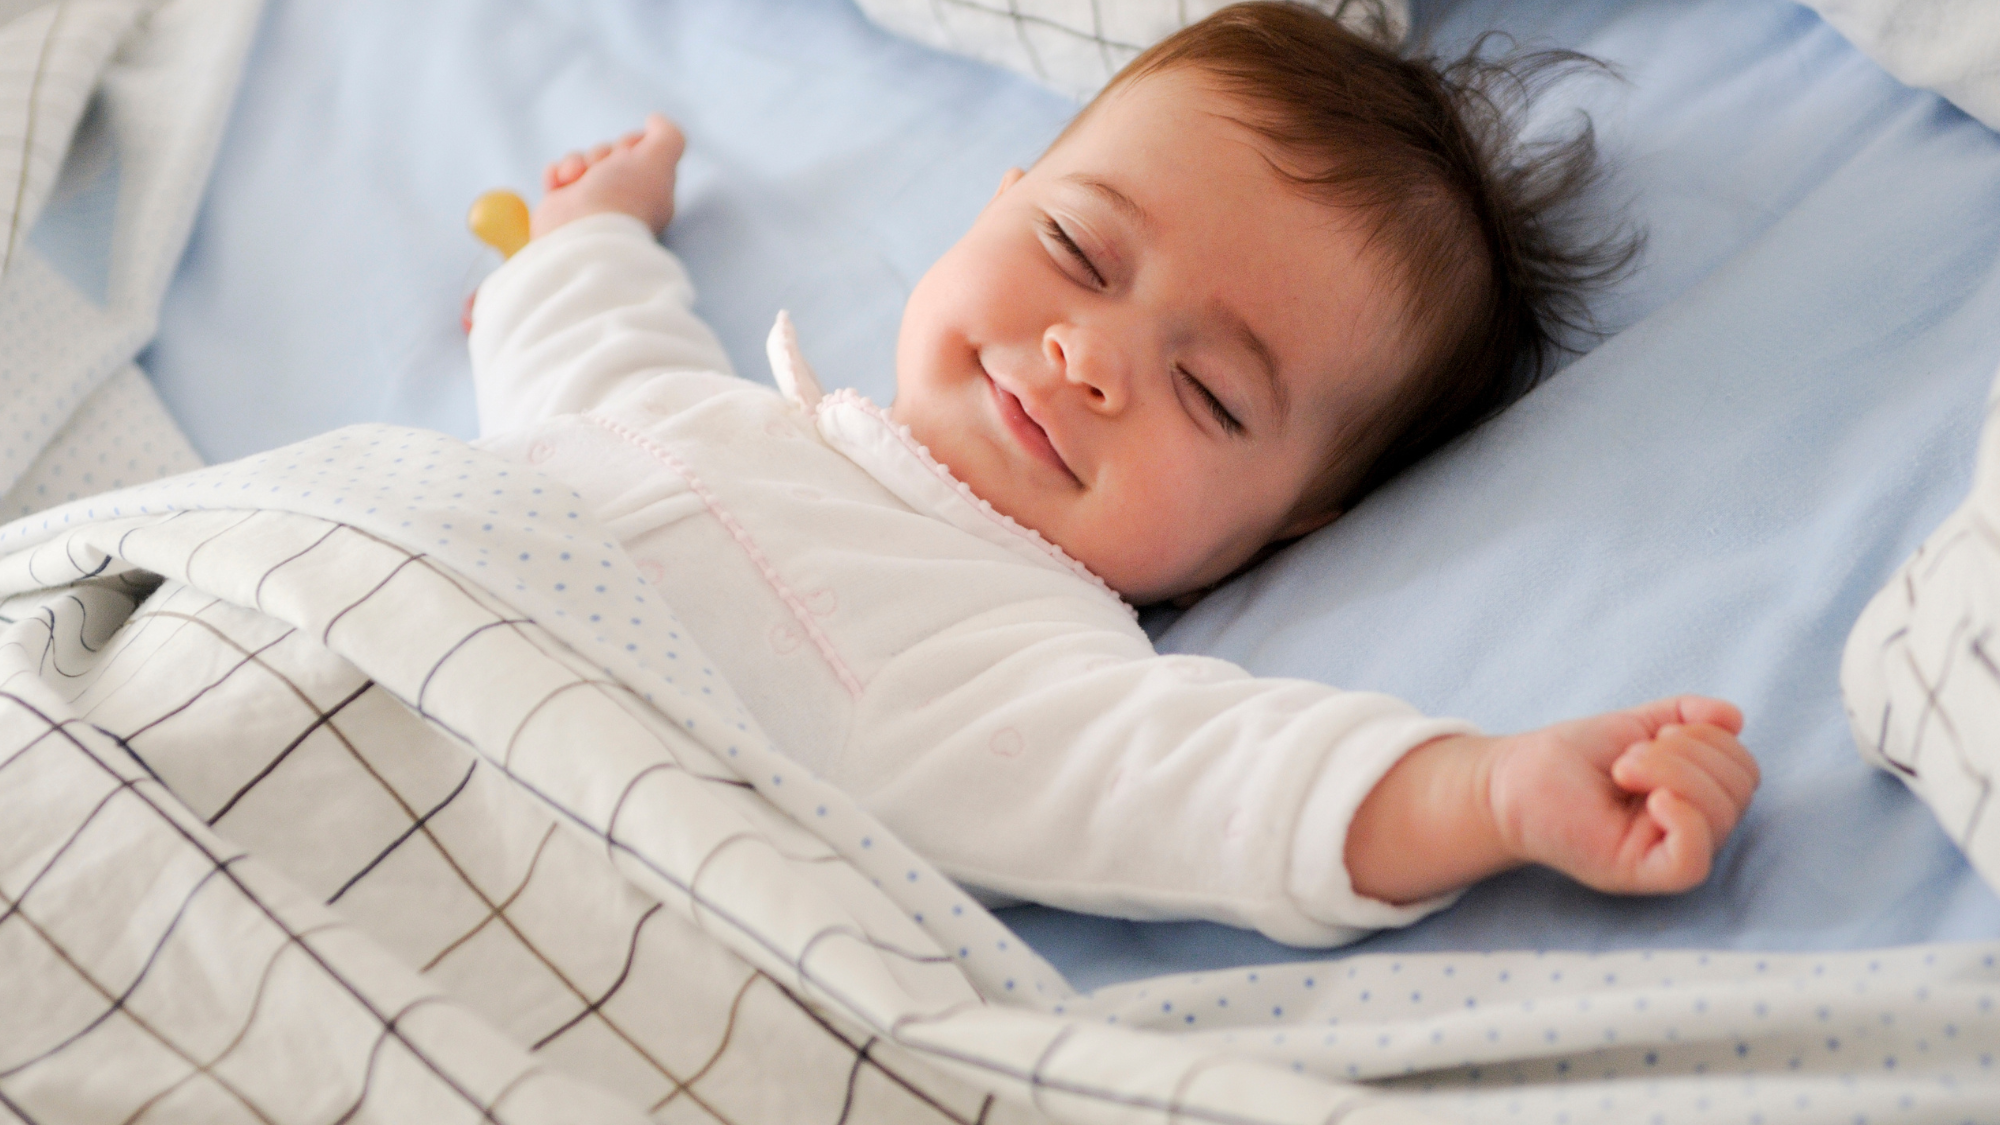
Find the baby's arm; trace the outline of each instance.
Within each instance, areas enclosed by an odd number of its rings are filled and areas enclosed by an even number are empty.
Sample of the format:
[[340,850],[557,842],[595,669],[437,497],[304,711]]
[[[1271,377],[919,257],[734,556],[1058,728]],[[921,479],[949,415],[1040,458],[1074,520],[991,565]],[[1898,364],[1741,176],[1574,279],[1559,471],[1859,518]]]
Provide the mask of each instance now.
[[663,374],[674,373],[680,401],[692,402],[731,385],[729,359],[712,332],[693,312],[694,290],[678,261],[657,240],[673,215],[675,170],[684,145],[679,128],[655,113],[642,131],[551,163],[544,176],[546,194],[531,216],[531,241],[483,283],[476,297],[469,338],[482,433],[490,435],[518,430],[550,415],[588,411]]
[[1728,703],[1697,697],[1679,697],[1512,736],[1453,735],[1415,748],[1385,775],[1358,809],[1347,836],[1346,856],[1352,884],[1362,894],[1394,903],[1419,900],[1523,864],[1542,863],[1599,890],[1621,893],[1667,893],[1689,889],[1707,878],[1714,853],[1741,817],[1758,782],[1758,767],[1737,738],[1743,717]]

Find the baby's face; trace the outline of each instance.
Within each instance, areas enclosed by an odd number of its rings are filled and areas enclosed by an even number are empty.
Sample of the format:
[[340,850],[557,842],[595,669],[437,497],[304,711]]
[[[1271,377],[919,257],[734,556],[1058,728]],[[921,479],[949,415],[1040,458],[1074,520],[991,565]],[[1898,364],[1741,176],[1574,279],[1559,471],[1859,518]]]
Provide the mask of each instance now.
[[1142,604],[1200,588],[1225,577],[1273,540],[1303,533],[1332,517],[1299,515],[1300,498],[1322,468],[1339,425],[1384,401],[1412,360],[1395,278],[1354,215],[1308,199],[1270,168],[1267,143],[1236,121],[1244,107],[1192,71],[1150,75],[1099,102],[1086,119],[1027,173],[1012,171],[966,235],[921,279],[908,302],[899,336],[894,417],[992,506],[1062,547],[1130,599]]

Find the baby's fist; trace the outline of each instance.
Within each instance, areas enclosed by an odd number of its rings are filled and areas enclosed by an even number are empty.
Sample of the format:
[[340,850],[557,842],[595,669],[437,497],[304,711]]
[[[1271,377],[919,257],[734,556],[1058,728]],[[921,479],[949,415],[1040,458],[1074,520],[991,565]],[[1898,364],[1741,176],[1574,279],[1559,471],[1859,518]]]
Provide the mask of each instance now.
[[1742,725],[1741,713],[1727,703],[1699,697],[1677,697],[1637,708],[1559,724],[1510,739],[1494,760],[1490,786],[1496,825],[1519,859],[1553,867],[1596,889],[1619,893],[1669,893],[1690,889],[1707,879],[1715,852],[1740,820],[1760,779],[1757,764],[1736,736]]

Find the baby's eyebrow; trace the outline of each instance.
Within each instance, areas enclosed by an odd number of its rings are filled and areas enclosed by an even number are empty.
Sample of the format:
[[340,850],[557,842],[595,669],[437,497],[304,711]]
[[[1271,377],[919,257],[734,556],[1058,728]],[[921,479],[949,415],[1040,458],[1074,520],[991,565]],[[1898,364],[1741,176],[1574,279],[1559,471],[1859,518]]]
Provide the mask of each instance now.
[[1073,173],[1062,178],[1093,193],[1114,209],[1141,227],[1150,226],[1150,220],[1145,211],[1128,196],[1106,181],[1081,173]]

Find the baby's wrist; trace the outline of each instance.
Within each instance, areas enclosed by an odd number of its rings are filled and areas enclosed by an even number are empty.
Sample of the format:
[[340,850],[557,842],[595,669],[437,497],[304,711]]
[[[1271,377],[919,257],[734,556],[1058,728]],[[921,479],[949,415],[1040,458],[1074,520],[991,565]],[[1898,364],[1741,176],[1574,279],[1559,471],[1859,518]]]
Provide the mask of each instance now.
[[578,221],[602,215],[621,215],[654,229],[656,237],[662,228],[653,228],[648,216],[636,214],[630,209],[609,202],[583,201],[564,201],[549,197],[530,214],[530,238],[539,238]]
[[1439,754],[1450,758],[1438,768],[1449,773],[1446,782],[1454,799],[1453,822],[1462,826],[1457,838],[1469,865],[1480,870],[1470,882],[1530,862],[1519,847],[1518,834],[1509,831],[1496,802],[1493,781],[1496,765],[1519,735],[1501,736],[1466,734],[1440,739]]
[[1411,902],[1465,886],[1525,862],[1508,842],[1495,812],[1491,783],[1494,761],[1504,750],[1504,739],[1464,733],[1435,739],[1413,749],[1381,779],[1357,811],[1349,830],[1346,848],[1350,880],[1357,893],[1394,903]]

